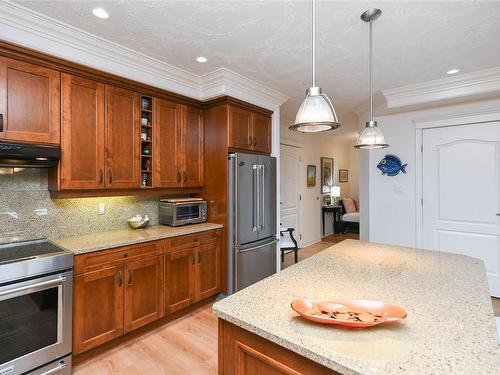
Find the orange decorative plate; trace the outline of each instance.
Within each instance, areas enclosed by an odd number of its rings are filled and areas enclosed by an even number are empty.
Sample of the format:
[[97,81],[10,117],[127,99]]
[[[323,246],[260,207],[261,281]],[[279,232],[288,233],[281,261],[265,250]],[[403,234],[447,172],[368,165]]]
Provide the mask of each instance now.
[[362,328],[369,327],[384,323],[400,321],[407,316],[406,311],[401,307],[383,302],[368,300],[339,300],[314,303],[307,299],[298,298],[293,300],[291,305],[292,309],[305,318],[312,321],[325,324],[334,324],[349,327]]

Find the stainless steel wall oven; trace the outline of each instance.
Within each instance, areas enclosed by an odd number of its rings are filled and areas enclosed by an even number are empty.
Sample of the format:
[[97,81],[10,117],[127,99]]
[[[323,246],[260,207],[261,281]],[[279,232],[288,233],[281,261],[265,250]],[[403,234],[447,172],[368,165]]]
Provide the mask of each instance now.
[[73,283],[73,254],[45,240],[37,240],[0,245],[0,375],[15,375],[22,374],[45,375],[52,374],[56,375],[71,374],[72,305]]

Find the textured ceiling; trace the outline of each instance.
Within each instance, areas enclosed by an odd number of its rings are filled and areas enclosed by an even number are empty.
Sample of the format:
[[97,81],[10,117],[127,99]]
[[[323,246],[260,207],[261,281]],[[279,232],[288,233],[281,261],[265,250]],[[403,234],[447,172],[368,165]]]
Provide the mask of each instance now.
[[[203,74],[220,67],[225,67],[254,80],[275,88],[291,98],[283,107],[284,118],[292,120],[305,91],[310,84],[310,3],[303,1],[67,1],[14,1],[19,4],[109,40],[197,74]],[[368,25],[358,18],[367,8],[380,7],[384,14],[375,24],[375,86],[379,90],[445,77],[447,70],[457,66],[464,73],[500,65],[500,2],[490,1],[460,2],[427,1],[318,1],[318,57],[317,82],[328,94],[340,114],[351,112],[367,99]],[[97,6],[105,8],[111,17],[106,20],[95,18],[90,11]],[[204,64],[196,63],[195,57],[205,55],[210,61]]]

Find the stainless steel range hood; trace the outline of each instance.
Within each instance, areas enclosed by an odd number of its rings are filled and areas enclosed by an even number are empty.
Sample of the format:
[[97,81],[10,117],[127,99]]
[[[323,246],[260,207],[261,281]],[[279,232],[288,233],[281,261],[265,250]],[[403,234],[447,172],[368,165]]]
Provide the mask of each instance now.
[[47,168],[57,166],[60,159],[60,146],[54,146],[29,144],[15,143],[0,141],[0,167],[12,167]]

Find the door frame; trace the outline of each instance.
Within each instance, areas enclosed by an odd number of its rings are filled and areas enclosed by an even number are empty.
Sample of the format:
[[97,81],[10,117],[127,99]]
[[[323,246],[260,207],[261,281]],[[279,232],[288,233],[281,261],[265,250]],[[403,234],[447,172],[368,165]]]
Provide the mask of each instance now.
[[[303,146],[301,143],[289,140],[283,139],[280,142],[280,147],[285,146],[297,148],[299,151],[299,177],[298,191],[299,197],[303,197],[303,188],[302,183],[304,175],[303,169],[302,154],[302,150]],[[299,198],[297,219],[298,227],[296,232],[298,238],[296,238],[298,243],[299,249],[302,248],[303,242],[302,236],[303,224],[303,219],[302,214],[303,210],[302,207],[303,201]],[[281,220],[281,208],[280,206],[279,215],[279,223]],[[281,159],[280,161],[280,169],[281,167]],[[280,189],[281,191],[281,183],[280,185]],[[280,260],[281,264],[281,257]]]
[[424,211],[423,200],[423,133],[425,129],[468,125],[497,122],[500,121],[500,111],[496,110],[482,111],[463,113],[456,117],[444,117],[414,121],[416,134],[415,151],[416,158],[415,169],[415,213],[416,217],[415,224],[415,242],[416,248],[422,248],[423,244],[423,209]]

